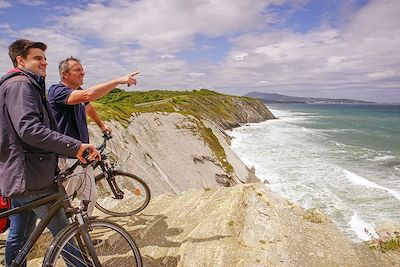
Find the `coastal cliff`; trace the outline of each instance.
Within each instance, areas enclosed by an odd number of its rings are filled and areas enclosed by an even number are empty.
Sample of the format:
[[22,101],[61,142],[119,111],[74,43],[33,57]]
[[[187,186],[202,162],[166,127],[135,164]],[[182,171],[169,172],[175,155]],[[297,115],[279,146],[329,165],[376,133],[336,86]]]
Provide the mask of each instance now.
[[[195,188],[211,188],[219,186],[230,186],[236,184],[255,180],[254,172],[244,165],[229,146],[230,138],[224,130],[250,122],[259,122],[275,118],[265,105],[261,101],[248,98],[223,95],[207,90],[201,90],[194,93],[186,92],[171,96],[171,92],[158,93],[159,97],[152,101],[141,103],[132,103],[132,95],[123,92],[120,96],[111,96],[109,100],[104,100],[99,107],[103,113],[109,113],[113,103],[112,99],[124,99],[125,103],[117,102],[126,108],[136,110],[129,118],[119,115],[120,120],[109,119],[109,124],[113,130],[112,146],[110,151],[117,163],[118,168],[134,173],[144,179],[149,185],[154,196],[164,193],[178,193]],[[91,123],[89,129],[92,143],[100,144],[102,140],[100,130]]]
[[[185,116],[178,113],[144,113],[133,117],[129,125],[124,127],[114,120],[109,122],[113,130],[113,138],[110,148],[111,158],[115,160],[117,168],[134,173],[144,179],[150,187],[153,196],[165,193],[173,193],[177,194],[195,188],[203,189],[224,186],[228,186],[255,180],[254,172],[244,165],[229,146],[229,137],[219,128],[210,122],[199,120],[192,116]],[[100,144],[102,140],[101,133],[92,124],[89,128],[93,143]]]
[[[269,190],[266,185],[260,183],[252,170],[247,167],[229,147],[230,138],[224,130],[249,122],[256,122],[274,118],[265,106],[246,98],[232,98],[230,103],[234,103],[239,112],[228,112],[233,115],[227,120],[224,113],[214,107],[222,104],[212,97],[204,97],[200,100],[192,101],[192,113],[181,107],[174,107],[175,112],[162,112],[138,113],[131,117],[128,124],[124,126],[115,121],[110,121],[114,130],[114,142],[120,158],[124,163],[120,167],[141,176],[150,186],[153,196],[150,205],[139,215],[119,220],[137,240],[147,266],[400,266],[400,255],[393,251],[385,253],[370,249],[364,244],[354,242],[347,237],[318,209],[305,210]],[[102,138],[93,124],[90,128],[92,139],[99,143]]]

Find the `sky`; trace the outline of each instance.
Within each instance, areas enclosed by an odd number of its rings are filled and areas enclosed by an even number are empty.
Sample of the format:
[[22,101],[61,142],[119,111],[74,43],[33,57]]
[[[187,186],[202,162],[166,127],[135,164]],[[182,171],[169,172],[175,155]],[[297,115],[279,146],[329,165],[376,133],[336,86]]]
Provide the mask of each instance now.
[[59,81],[58,62],[70,56],[80,58],[86,73],[84,88],[139,70],[137,87],[119,87],[126,90],[149,90],[153,89],[186,90],[205,88],[233,95],[242,95],[254,91],[300,96],[356,99],[386,103],[400,103],[400,0],[133,0],[84,0],[80,1],[0,0],[0,75],[5,73],[12,67],[8,54],[8,45],[15,40],[21,38],[45,42],[48,46],[46,53],[48,64],[46,81],[48,86]]

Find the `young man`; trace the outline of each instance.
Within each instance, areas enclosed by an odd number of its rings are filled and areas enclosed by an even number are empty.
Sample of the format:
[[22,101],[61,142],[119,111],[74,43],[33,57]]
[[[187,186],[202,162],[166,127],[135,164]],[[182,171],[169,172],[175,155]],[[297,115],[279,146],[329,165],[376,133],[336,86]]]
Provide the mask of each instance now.
[[[112,131],[100,120],[95,108],[89,103],[103,96],[119,85],[126,84],[129,86],[136,83],[135,75],[139,72],[134,72],[129,74],[92,87],[83,91],[81,87],[85,73],[79,59],[71,57],[60,62],[59,67],[59,71],[61,82],[50,87],[48,94],[48,100],[50,104],[58,126],[59,131],[64,134],[75,138],[84,142],[89,142],[89,135],[86,120],[86,114],[97,124],[103,133]],[[71,195],[76,191],[78,198],[82,200],[89,200],[88,215],[92,214],[97,198],[97,189],[95,183],[92,165],[85,168],[77,168],[74,173],[72,179],[68,180],[65,186],[68,194]],[[76,160],[69,158],[59,158],[59,168],[63,170],[71,166]]]
[[[93,145],[85,144],[80,141],[55,131],[56,125],[45,97],[45,88],[44,79],[47,65],[46,58],[44,53],[47,47],[44,43],[21,39],[14,42],[9,46],[9,55],[15,68],[2,78],[0,88],[0,195],[12,198],[12,207],[17,207],[41,197],[56,193],[57,189],[54,182],[54,176],[57,171],[57,153],[77,158],[84,162],[82,155],[86,148],[90,150],[90,159],[100,156]],[[49,204],[34,209],[30,211],[10,216],[11,224],[6,244],[5,257],[6,266],[10,265],[29,236],[35,226],[36,217],[43,218],[50,206]],[[68,222],[65,213],[61,211],[56,215],[49,224],[49,229],[55,236]],[[26,267],[26,262],[22,265]]]

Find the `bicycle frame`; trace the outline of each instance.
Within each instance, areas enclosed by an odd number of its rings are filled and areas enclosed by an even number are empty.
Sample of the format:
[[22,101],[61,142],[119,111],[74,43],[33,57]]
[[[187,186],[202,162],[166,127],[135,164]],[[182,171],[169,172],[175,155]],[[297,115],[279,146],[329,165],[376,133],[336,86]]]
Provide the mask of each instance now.
[[20,207],[14,208],[5,212],[0,213],[0,218],[1,218],[25,211],[30,210],[33,208],[48,204],[56,201],[49,209],[45,216],[35,228],[34,230],[15,258],[11,266],[13,267],[20,266],[44,230],[58,211],[58,209],[71,207],[68,199],[64,199],[65,195],[59,191],[58,193],[47,196],[41,198],[28,203]]
[[[20,266],[51,220],[60,209],[64,209],[68,217],[73,217],[71,212],[75,211],[76,219],[80,225],[84,225],[85,223],[81,213],[77,212],[77,209],[72,207],[62,183],[64,179],[73,172],[73,170],[79,165],[79,161],[63,173],[56,176],[56,183],[58,188],[58,192],[54,194],[46,196],[30,202],[22,206],[0,213],[0,219],[5,217],[35,208],[50,203],[54,203],[47,212],[43,219],[41,219],[39,224],[36,226],[26,242],[21,249],[12,263],[10,267],[16,267]],[[93,246],[86,246],[95,262],[95,266],[101,266],[95,252]],[[89,244],[90,240],[87,230],[82,228],[82,236],[86,244]],[[77,244],[81,246],[83,244]]]

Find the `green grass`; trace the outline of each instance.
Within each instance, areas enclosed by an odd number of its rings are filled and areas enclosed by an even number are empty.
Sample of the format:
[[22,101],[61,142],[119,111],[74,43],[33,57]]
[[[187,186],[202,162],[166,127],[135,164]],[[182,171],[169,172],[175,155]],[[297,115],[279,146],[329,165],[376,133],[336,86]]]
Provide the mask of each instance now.
[[378,250],[385,253],[385,252],[392,251],[400,251],[400,236],[398,235],[395,237],[394,237],[383,239],[374,240],[373,239],[372,244],[369,245],[369,248],[373,250]]
[[140,113],[161,111],[162,112],[178,112],[186,115],[191,114],[198,118],[210,118],[208,117],[218,118],[230,121],[234,121],[234,117],[229,112],[234,106],[232,105],[231,96],[225,95],[209,90],[205,89],[189,91],[175,91],[157,90],[141,92],[127,92],[121,89],[114,89],[110,93],[93,103],[96,109],[103,120],[115,119],[119,121],[123,120],[128,121],[131,114],[136,112]]
[[231,164],[226,160],[226,156],[225,152],[223,148],[220,144],[217,137],[213,134],[212,129],[210,128],[205,127],[203,123],[200,122],[202,121],[196,121],[197,124],[197,128],[200,132],[200,134],[205,142],[207,143],[211,150],[212,150],[226,172],[231,173],[233,173],[233,168]]
[[367,230],[365,230],[367,234],[371,236],[372,238],[371,240],[363,242],[367,244],[370,249],[374,250],[378,250],[385,253],[385,252],[392,251],[400,251],[400,233],[396,231],[395,231],[393,235],[387,232],[387,236],[382,238],[376,238]]
[[400,238],[391,238],[382,244],[382,250],[386,252],[387,251],[391,251],[389,250],[396,251],[400,251]]

